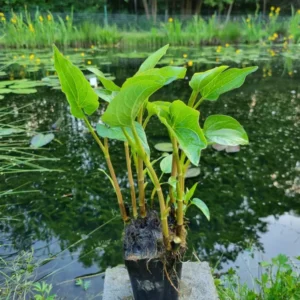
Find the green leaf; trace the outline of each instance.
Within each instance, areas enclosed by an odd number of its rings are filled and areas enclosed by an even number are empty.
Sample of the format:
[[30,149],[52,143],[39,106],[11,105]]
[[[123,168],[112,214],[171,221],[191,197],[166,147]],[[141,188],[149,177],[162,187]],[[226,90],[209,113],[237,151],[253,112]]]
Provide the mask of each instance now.
[[260,261],[260,265],[263,267],[268,267],[272,265],[271,263],[266,261],[262,261],[261,263]]
[[229,69],[219,74],[215,77],[208,83],[199,90],[201,94],[204,99],[213,101],[218,99],[220,95],[231,90],[238,88],[244,83],[246,76],[256,71],[259,67],[250,67],[241,69],[235,68]]
[[168,155],[161,160],[160,165],[161,171],[166,174],[167,174],[171,173],[172,169],[172,167],[173,155],[169,154],[171,155]]
[[137,73],[138,74],[140,73],[148,70],[154,68],[159,61],[165,54],[169,47],[169,45],[168,44],[163,47],[159,49],[148,57],[142,64],[139,69]]
[[154,145],[154,148],[159,151],[164,152],[172,152],[173,150],[173,148],[172,143],[158,143]]
[[111,102],[117,94],[119,92],[111,91],[101,88],[97,88],[95,89],[94,90],[99,97],[100,98],[105,101],[107,102]]
[[[97,124],[96,129],[97,133],[100,137],[119,140],[120,141],[127,141],[127,139],[125,135],[122,130],[122,127],[109,127],[104,124]],[[149,147],[146,135],[142,125],[137,122],[134,122],[137,133],[142,144],[148,156],[150,157],[150,147]],[[129,126],[124,128],[131,139],[133,143],[132,147],[137,148],[132,130]]]
[[41,134],[38,134],[31,139],[31,146],[34,148],[39,148],[46,145],[52,141],[55,137],[53,133],[47,134],[46,135],[39,133]]
[[209,210],[207,206],[203,201],[198,198],[193,198],[191,202],[191,204],[192,204],[199,208],[208,220],[210,220],[210,214]]
[[185,196],[185,203],[188,203],[189,201],[193,196],[197,187],[198,183],[197,181],[192,187],[189,191],[188,189],[187,192]]
[[198,165],[200,160],[201,150],[206,148],[207,144],[206,140],[202,131],[199,125],[199,119],[200,113],[196,110],[188,106],[181,101],[177,100],[172,102],[169,108],[169,115],[167,118],[164,111],[158,112],[158,116],[162,123],[165,124],[171,133],[175,137],[178,142],[180,147],[188,157],[192,164]]
[[74,65],[60,53],[58,49],[54,45],[54,54],[55,68],[58,74],[61,84],[62,90],[66,95],[68,101],[71,107],[71,112],[75,117],[80,118],[84,118],[84,112],[89,115],[93,114],[98,108],[99,104],[97,95],[84,76],[80,69]]
[[168,184],[175,189],[176,189],[177,181],[176,177],[171,176],[168,180]]
[[0,95],[0,100],[4,99],[4,96],[2,95]]
[[111,126],[117,126],[126,127],[131,126],[132,121],[134,121],[139,111],[144,104],[151,95],[160,88],[163,86],[153,81],[149,80],[142,80],[134,83],[125,87],[122,87],[120,91],[116,96],[109,104],[107,109],[102,117],[102,121]]
[[101,71],[94,67],[88,67],[87,70],[88,70],[97,76],[100,81],[104,87],[106,89],[110,91],[119,91],[120,89],[120,87],[115,84],[112,80],[106,78],[104,74]]
[[189,83],[189,84],[193,90],[197,92],[201,92],[205,87],[208,83],[209,83],[217,76],[226,69],[229,67],[227,66],[220,66],[204,72],[195,73]]
[[229,116],[221,115],[212,115],[207,118],[204,124],[204,133],[209,142],[213,142],[221,145],[230,146],[244,145],[249,143],[247,134],[244,129],[238,121],[233,118]]
[[186,68],[182,67],[180,67],[166,66],[166,67],[150,69],[146,71],[140,73],[126,80],[122,87],[124,87],[136,82],[144,80],[148,80],[151,79],[151,80],[156,82],[162,86],[169,84],[175,80],[184,78],[186,73]]

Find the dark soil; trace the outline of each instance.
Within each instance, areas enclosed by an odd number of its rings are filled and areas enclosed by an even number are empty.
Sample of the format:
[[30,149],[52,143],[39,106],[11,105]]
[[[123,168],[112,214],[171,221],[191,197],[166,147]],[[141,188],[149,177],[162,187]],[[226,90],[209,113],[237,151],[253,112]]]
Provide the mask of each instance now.
[[154,211],[149,211],[146,218],[137,218],[136,220],[132,220],[125,228],[124,243],[124,253],[125,259],[129,259],[134,260],[146,258],[152,258],[161,256],[164,252],[163,237],[161,229],[160,220],[158,213]]

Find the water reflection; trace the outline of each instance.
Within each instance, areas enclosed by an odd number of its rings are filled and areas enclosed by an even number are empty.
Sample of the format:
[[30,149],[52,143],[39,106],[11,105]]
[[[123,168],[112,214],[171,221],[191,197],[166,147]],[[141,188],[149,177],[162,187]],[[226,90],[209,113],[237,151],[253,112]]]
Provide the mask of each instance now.
[[[274,231],[269,225],[271,219],[274,224],[283,216],[293,215],[295,222],[290,225],[294,229],[300,215],[299,188],[300,141],[298,84],[295,78],[281,77],[282,70],[275,64],[272,78],[264,79],[260,73],[250,76],[243,88],[229,93],[216,102],[205,102],[202,107],[201,122],[210,114],[229,114],[241,122],[248,133],[251,142],[250,146],[244,147],[237,153],[217,152],[211,148],[205,151],[201,159],[201,176],[195,180],[200,181],[196,196],[205,201],[210,209],[212,217],[210,223],[197,211],[192,208],[188,214],[189,222],[188,250],[187,258],[192,258],[193,249],[201,259],[210,261],[213,266],[220,261],[219,267],[225,270],[232,262],[240,260],[241,253],[250,246],[255,246],[270,255],[274,254],[267,245]],[[61,92],[42,88],[39,93],[31,97],[17,96],[8,96],[4,102],[17,107],[31,100],[33,105],[25,110],[32,115],[26,126],[40,132],[49,131],[58,118],[62,118],[62,124],[55,134],[60,143],[54,142],[46,149],[40,151],[54,157],[59,157],[60,161],[50,166],[62,169],[62,173],[29,174],[24,175],[1,177],[0,189],[8,189],[29,181],[34,189],[38,189],[40,193],[17,195],[0,199],[1,220],[0,225],[2,246],[0,255],[7,255],[34,247],[38,258],[53,257],[53,260],[41,268],[39,276],[47,276],[47,280],[60,283],[80,275],[101,272],[106,268],[122,262],[122,251],[121,234],[123,226],[118,217],[89,236],[90,232],[114,218],[118,206],[109,181],[98,169],[107,169],[103,157],[80,120],[73,118]],[[130,202],[124,160],[120,154],[123,149],[122,143],[114,142],[110,145],[112,159],[118,170],[118,179],[125,194],[126,201]],[[167,87],[153,98],[157,100],[188,99],[189,95],[187,80]],[[115,64],[106,66],[106,71],[121,79],[128,75],[134,73],[138,65],[136,60],[122,60],[122,69]],[[166,132],[156,129],[159,124],[154,118],[149,127],[150,145],[166,140]],[[67,296],[74,286],[74,281],[57,285],[54,290]],[[286,253],[285,249],[295,249],[293,244],[287,239],[281,250]],[[58,268],[62,268],[52,276],[47,275]],[[196,181],[189,179],[186,185],[191,185]],[[93,122],[98,122],[98,115],[92,117]],[[210,67],[203,63],[201,70]],[[282,236],[277,238],[279,244],[282,240]],[[292,255],[296,252],[292,250],[287,253]],[[99,288],[96,277],[95,287]],[[152,150],[154,156],[159,155]]]

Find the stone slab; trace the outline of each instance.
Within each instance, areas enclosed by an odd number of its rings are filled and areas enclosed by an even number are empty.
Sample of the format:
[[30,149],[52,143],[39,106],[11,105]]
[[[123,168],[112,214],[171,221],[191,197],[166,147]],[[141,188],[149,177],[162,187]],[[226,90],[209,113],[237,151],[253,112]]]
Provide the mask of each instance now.
[[[184,262],[182,270],[182,280],[180,286],[181,293],[180,300],[217,300],[219,299],[211,272],[210,268],[207,262]],[[104,289],[103,296],[103,300],[134,300],[129,277],[126,268],[122,265],[116,267],[107,269],[105,275]]]

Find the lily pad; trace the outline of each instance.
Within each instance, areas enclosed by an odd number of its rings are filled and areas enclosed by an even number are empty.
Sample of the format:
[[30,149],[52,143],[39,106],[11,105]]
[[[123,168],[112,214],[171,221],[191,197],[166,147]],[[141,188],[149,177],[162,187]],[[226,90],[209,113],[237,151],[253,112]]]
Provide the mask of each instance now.
[[185,178],[191,178],[196,177],[200,175],[200,168],[189,168],[186,173],[185,176]]
[[11,93],[11,90],[6,88],[2,88],[1,90],[0,88],[0,94],[6,94]]
[[214,149],[218,151],[222,151],[224,150],[228,153],[235,153],[240,151],[240,147],[239,145],[235,146],[229,146],[217,144],[213,144],[212,147]]
[[39,148],[48,144],[52,141],[55,137],[53,133],[47,134],[46,135],[39,133],[41,134],[38,134],[31,139],[31,147],[35,148]]
[[4,99],[4,96],[2,95],[0,95],[0,100]]
[[[37,92],[37,90],[35,89],[31,89],[27,88],[29,89],[15,89],[11,90],[12,93],[17,94],[32,94]],[[0,92],[1,94],[1,90]]]
[[167,142],[165,143],[158,143],[155,145],[154,146],[155,149],[162,152],[172,152],[173,150],[172,144],[171,143],[167,143]]
[[13,128],[0,128],[0,136],[4,136],[9,135],[16,133],[19,133],[24,131],[23,129]]

